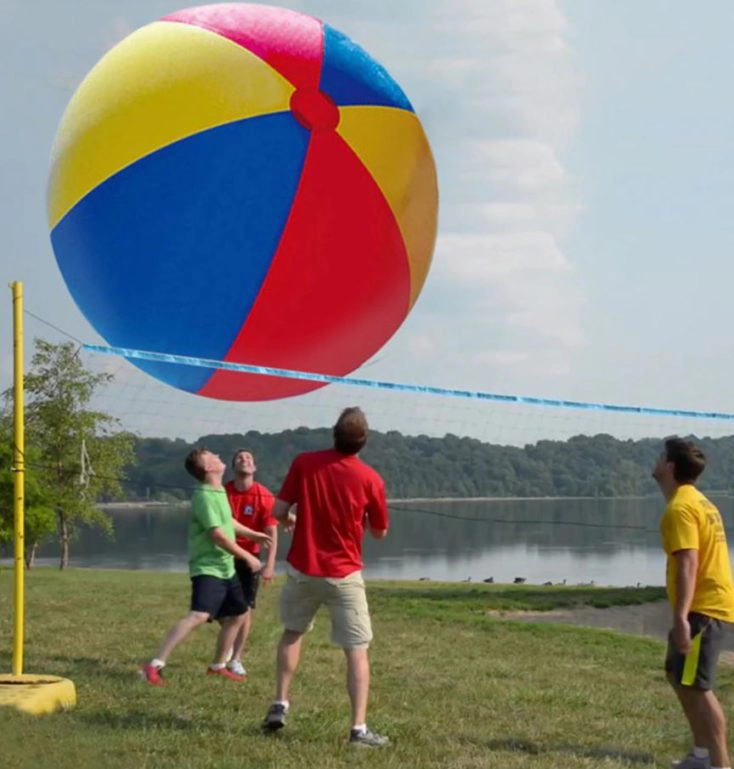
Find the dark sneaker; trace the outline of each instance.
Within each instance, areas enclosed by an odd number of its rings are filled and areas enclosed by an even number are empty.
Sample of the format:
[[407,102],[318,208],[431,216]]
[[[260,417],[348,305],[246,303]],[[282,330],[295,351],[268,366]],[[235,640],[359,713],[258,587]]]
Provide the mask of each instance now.
[[262,724],[262,730],[267,733],[273,733],[278,731],[285,726],[285,717],[288,710],[287,706],[280,703],[273,703],[270,707]]
[[238,675],[232,671],[225,667],[221,668],[212,668],[210,665],[207,669],[207,675],[218,676],[237,682],[243,682],[246,680],[246,676]]
[[693,755],[693,753],[691,753],[681,760],[675,761],[672,762],[672,769],[710,769],[710,758],[698,758]]
[[353,745],[367,747],[383,747],[389,744],[389,738],[375,733],[369,729],[361,730],[351,729],[349,744]]
[[166,686],[166,682],[162,679],[162,668],[148,664],[142,667],[139,672],[142,678],[150,684],[157,686]]

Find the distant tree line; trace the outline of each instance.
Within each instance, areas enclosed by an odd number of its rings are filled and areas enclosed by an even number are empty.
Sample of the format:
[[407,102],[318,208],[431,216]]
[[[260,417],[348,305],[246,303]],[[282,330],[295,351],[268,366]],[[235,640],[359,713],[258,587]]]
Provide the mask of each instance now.
[[[650,472],[663,444],[659,439],[619,440],[609,435],[576,436],[564,441],[543,440],[523,447],[497,445],[448,434],[443,437],[407,436],[395,431],[385,433],[373,432],[362,456],[385,477],[389,496],[396,498],[419,497],[594,497],[643,496],[658,492]],[[193,445],[201,445],[219,453],[227,463],[238,448],[248,448],[255,452],[259,479],[276,493],[293,458],[298,452],[331,447],[331,430],[302,428],[274,433],[248,432],[244,434],[205,435],[192,444],[180,439],[151,438],[137,439],[134,448],[136,464],[127,469],[124,486],[128,499],[182,499],[188,496],[192,484],[183,468],[183,458]],[[703,490],[729,491],[734,475],[734,441],[734,436],[698,441],[710,460],[700,485]]]

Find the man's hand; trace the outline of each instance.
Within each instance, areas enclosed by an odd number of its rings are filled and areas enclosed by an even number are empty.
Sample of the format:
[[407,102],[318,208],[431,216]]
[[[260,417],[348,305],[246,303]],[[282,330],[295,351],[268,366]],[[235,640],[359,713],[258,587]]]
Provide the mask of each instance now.
[[271,534],[260,531],[257,531],[246,526],[235,520],[233,521],[236,534],[249,540],[260,544],[267,548],[269,548],[272,544],[272,538]]
[[686,617],[675,616],[672,633],[673,644],[680,654],[685,655],[689,653],[692,647],[690,624]]
[[272,545],[272,536],[264,532],[257,532],[253,531],[253,534],[249,538],[253,541],[260,544],[267,549]]
[[247,557],[243,559],[253,574],[259,573],[263,569],[263,565],[259,558],[246,551],[243,551]]
[[285,533],[290,533],[294,530],[296,522],[296,515],[292,512],[289,511],[286,517],[280,519],[282,523],[283,529]]
[[261,572],[261,580],[263,584],[263,587],[267,587],[271,582],[274,576],[274,570],[272,566],[266,564],[263,568]]
[[673,556],[676,560],[677,571],[675,588],[677,597],[673,609],[673,620],[672,638],[675,648],[682,654],[686,654],[691,650],[692,644],[688,619],[696,587],[698,564],[698,550],[693,548],[684,548],[674,552]]

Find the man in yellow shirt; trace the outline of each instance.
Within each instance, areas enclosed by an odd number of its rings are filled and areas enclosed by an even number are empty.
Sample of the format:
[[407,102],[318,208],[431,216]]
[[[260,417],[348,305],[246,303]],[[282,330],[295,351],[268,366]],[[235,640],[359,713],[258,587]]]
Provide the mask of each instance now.
[[653,474],[667,502],[661,522],[662,545],[667,557],[667,591],[673,613],[673,626],[670,632],[665,668],[690,725],[694,741],[692,753],[672,765],[678,769],[730,769],[726,737],[726,720],[720,704],[713,691],[718,658],[728,623],[734,623],[734,587],[725,532],[719,510],[693,485],[705,468],[705,455],[692,442],[670,437],[655,465]]

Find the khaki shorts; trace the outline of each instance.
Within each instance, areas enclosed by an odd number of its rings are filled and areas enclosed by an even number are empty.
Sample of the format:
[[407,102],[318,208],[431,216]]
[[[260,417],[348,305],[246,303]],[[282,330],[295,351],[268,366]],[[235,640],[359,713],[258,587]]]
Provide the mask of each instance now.
[[288,565],[287,570],[287,581],[280,595],[280,616],[285,629],[303,634],[312,628],[315,615],[321,605],[327,605],[331,618],[331,642],[345,649],[367,648],[372,638],[372,630],[362,572],[358,571],[339,579],[307,576]]

